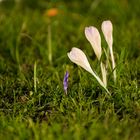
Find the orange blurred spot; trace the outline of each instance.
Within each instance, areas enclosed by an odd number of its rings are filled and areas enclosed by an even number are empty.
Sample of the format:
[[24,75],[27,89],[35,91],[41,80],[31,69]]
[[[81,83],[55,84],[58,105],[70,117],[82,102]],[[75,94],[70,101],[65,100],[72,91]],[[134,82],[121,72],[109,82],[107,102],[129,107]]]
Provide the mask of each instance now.
[[59,10],[56,8],[52,8],[50,9],[45,12],[45,16],[52,17],[56,16],[57,14],[58,16]]

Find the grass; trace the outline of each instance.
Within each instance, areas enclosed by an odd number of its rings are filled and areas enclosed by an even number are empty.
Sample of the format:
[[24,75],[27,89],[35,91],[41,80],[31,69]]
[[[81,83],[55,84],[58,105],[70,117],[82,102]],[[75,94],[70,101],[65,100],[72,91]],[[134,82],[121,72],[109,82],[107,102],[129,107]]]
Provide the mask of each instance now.
[[[47,2],[43,1],[36,1],[34,5],[27,1],[21,5],[17,5],[11,2],[0,3],[0,139],[13,139],[28,140],[32,139],[36,140],[57,139],[87,139],[116,140],[120,139],[125,140],[138,140],[140,136],[140,60],[140,44],[139,40],[140,34],[139,17],[140,13],[138,1],[119,0],[110,0],[106,1],[100,0],[88,1],[84,0],[81,5],[80,0],[68,2],[62,1],[56,1],[54,0]],[[115,86],[113,82],[112,73],[109,73],[109,79],[108,88],[111,93],[110,97],[101,88],[92,76],[69,61],[67,53],[74,46],[81,48],[88,55],[93,67],[97,72],[100,71],[99,65],[95,58],[94,52],[84,35],[84,27],[92,25],[97,27],[101,30],[100,26],[102,21],[108,19],[112,21],[114,29],[114,47],[117,69],[117,82]],[[68,94],[66,97],[63,88],[63,77],[67,69],[70,73],[69,82]],[[51,18],[44,15],[45,10],[56,6],[60,11],[57,16]],[[102,35],[102,46],[106,47],[106,43]],[[49,36],[48,29],[51,25],[51,36]],[[52,52],[51,59],[49,52]]]

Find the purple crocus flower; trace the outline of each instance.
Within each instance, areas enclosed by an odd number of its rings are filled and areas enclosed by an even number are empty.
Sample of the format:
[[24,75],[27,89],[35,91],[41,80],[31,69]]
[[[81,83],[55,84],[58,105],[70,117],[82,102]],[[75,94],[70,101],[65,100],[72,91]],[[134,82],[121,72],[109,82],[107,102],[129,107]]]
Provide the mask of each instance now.
[[63,86],[66,96],[67,94],[68,83],[68,79],[69,75],[68,71],[66,71],[63,81]]

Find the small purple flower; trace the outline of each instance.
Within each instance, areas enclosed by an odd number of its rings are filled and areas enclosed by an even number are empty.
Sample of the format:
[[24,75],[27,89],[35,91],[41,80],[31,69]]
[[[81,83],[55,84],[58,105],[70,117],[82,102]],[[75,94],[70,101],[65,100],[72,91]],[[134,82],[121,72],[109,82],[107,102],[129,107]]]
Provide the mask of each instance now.
[[66,96],[67,94],[68,83],[68,79],[69,75],[68,71],[66,71],[63,81],[63,86]]

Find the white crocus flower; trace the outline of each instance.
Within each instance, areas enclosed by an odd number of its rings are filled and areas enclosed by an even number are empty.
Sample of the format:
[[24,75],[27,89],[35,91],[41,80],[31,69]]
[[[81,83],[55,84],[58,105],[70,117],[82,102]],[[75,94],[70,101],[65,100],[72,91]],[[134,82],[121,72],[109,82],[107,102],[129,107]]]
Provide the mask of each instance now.
[[[98,29],[92,26],[88,27],[86,27],[85,30],[85,35],[87,39],[90,43],[99,61],[100,61],[101,56],[102,54],[101,43],[101,39]],[[101,65],[101,69],[103,82],[105,85],[106,87],[107,85],[106,71],[105,66],[104,68],[102,61],[100,67]]]
[[112,35],[113,29],[112,24],[110,20],[106,20],[108,21],[103,21],[101,27],[103,33],[106,41],[109,47],[112,47],[113,43],[113,39]]
[[93,26],[89,26],[91,27],[86,27],[85,30],[85,35],[87,39],[90,43],[98,59],[99,60],[100,60],[102,52],[101,45],[101,39],[98,29]]
[[69,59],[73,62],[80,66],[90,73],[94,73],[93,72],[89,63],[86,56],[83,51],[79,49],[74,47],[73,49],[72,47],[72,49],[68,54]]
[[114,81],[116,81],[116,77],[115,62],[113,52],[113,38],[112,34],[113,32],[113,28],[112,24],[110,20],[106,20],[108,21],[103,21],[102,25],[101,26],[102,31],[104,35],[106,41],[109,47],[111,58],[113,71],[114,79]]
[[72,47],[72,49],[68,54],[69,59],[74,63],[80,66],[87,71],[92,74],[103,88],[109,93],[109,92],[106,87],[102,81],[93,71],[90,65],[86,56],[83,51],[79,49],[74,47],[73,49]]

